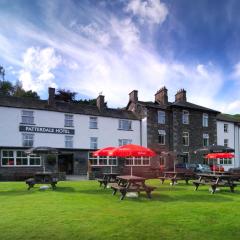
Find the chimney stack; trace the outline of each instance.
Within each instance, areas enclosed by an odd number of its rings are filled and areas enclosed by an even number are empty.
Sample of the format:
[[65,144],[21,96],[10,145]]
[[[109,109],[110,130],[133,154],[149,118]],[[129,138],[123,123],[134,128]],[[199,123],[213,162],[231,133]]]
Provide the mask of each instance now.
[[133,102],[134,103],[138,102],[138,91],[137,90],[133,90],[130,94],[129,92],[129,102]]
[[48,90],[48,104],[53,106],[55,103],[55,88],[53,88],[49,87]]
[[101,111],[105,108],[105,103],[104,96],[103,95],[99,95],[96,100],[96,104],[100,112]]
[[180,89],[175,95],[175,102],[182,102],[180,101],[185,102],[187,101],[186,94],[186,90],[182,89]]
[[167,105],[168,103],[168,91],[166,87],[164,85],[164,87],[157,91],[157,93],[155,95],[155,102],[156,102],[162,105]]

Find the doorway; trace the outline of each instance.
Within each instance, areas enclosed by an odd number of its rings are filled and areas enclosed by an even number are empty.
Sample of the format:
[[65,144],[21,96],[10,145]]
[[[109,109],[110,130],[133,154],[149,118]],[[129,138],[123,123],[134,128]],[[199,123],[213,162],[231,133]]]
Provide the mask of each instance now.
[[60,154],[58,157],[58,168],[60,172],[65,172],[67,174],[73,174],[74,170],[73,172],[73,154]]

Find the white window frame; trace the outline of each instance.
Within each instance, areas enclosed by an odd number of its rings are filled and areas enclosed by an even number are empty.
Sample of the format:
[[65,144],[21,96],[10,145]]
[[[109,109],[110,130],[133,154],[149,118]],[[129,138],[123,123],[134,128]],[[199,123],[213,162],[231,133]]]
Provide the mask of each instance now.
[[64,126],[67,127],[74,127],[74,115],[72,114],[65,114],[64,122]]
[[219,158],[221,159],[217,159],[219,160],[219,164],[224,165],[232,165],[233,163],[233,159],[229,158]]
[[90,137],[90,149],[98,149],[98,138],[96,137]]
[[185,110],[183,110],[182,113],[182,124],[189,124],[189,111]]
[[118,129],[121,130],[128,131],[132,131],[132,121],[127,119],[119,119],[118,125]]
[[158,114],[158,124],[165,124],[166,119],[166,115],[165,111],[160,111],[159,109]]
[[150,166],[150,157],[129,157],[125,159],[125,166],[138,166],[142,167],[141,166],[145,167],[146,166]]
[[[118,159],[115,157],[109,157],[111,156],[103,157],[95,157],[91,154],[93,154],[93,152],[89,152],[88,155],[88,159],[90,162],[91,166],[118,166]],[[101,160],[102,159],[106,159],[106,163],[108,164],[103,165],[105,164],[100,164]],[[94,164],[93,162],[94,160]]]
[[[209,134],[208,133],[204,133],[203,136],[203,146],[205,147],[209,146]],[[207,139],[207,145],[204,144],[204,140]]]
[[[182,137],[182,142],[183,146],[189,146],[189,132],[183,132]],[[184,137],[188,137],[187,138],[188,140],[186,145],[185,143],[184,145],[183,141]],[[186,136],[184,136],[184,135],[185,135]]]
[[65,135],[65,140],[64,138],[65,142],[65,148],[73,148],[74,144],[74,140],[73,142],[74,139],[72,135]]
[[225,123],[224,124],[224,133],[228,133],[228,127],[229,125]]
[[208,127],[208,114],[204,113],[203,114],[203,118],[202,122],[203,120],[202,124],[203,122],[203,127]]
[[131,144],[132,143],[132,139],[118,139],[118,146],[125,146],[123,145]]
[[224,139],[224,146],[227,147],[228,147],[229,143],[229,139]]
[[[24,150],[16,149],[2,149],[1,152],[1,167],[38,167],[42,166],[42,163],[41,156],[35,154],[33,155],[28,155],[25,157],[17,157],[17,153],[18,151],[20,152],[24,152]],[[3,159],[7,158],[8,159],[10,158],[8,157],[4,157],[3,154],[4,151],[8,151],[9,153],[9,151],[13,152],[13,157],[11,157],[13,160],[13,164],[11,165],[4,165],[3,163]],[[23,165],[17,165],[17,159],[19,158],[27,158],[27,164]],[[34,158],[39,160],[39,164],[30,165],[30,160]]]
[[[158,130],[158,143],[161,145],[165,145],[166,143],[166,131],[164,130]],[[163,137],[163,143],[160,143],[160,137]]]
[[89,119],[89,129],[98,129],[98,117],[96,117],[90,116]]
[[[35,135],[32,133],[22,133],[22,146],[25,147],[33,147],[34,145],[34,139]],[[32,140],[32,144],[25,144],[27,143],[31,143]]]
[[34,111],[30,110],[22,110],[21,115],[21,124],[34,125]]

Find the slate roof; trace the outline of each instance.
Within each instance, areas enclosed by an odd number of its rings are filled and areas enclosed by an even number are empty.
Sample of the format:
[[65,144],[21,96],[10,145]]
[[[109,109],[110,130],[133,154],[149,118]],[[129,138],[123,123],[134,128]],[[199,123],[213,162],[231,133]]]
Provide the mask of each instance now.
[[0,106],[7,107],[19,108],[24,109],[31,109],[51,111],[62,112],[67,113],[78,114],[98,116],[117,118],[125,119],[138,120],[138,117],[132,112],[124,109],[120,109],[106,108],[104,110],[100,111],[99,110],[96,106],[78,103],[72,103],[60,101],[56,101],[55,105],[49,105],[47,100],[40,100],[28,98],[12,97],[0,97]]
[[217,116],[217,120],[222,121],[231,122],[236,123],[240,123],[240,120],[235,119],[233,116],[226,114],[218,114]]
[[219,113],[221,112],[211,109],[198,105],[188,102],[183,102],[185,101],[179,102],[173,102],[172,104],[170,101],[168,105],[160,105],[159,103],[153,102],[147,102],[139,101],[137,102],[147,107],[162,109],[168,109],[170,107],[179,107],[188,109],[199,110],[209,112]]

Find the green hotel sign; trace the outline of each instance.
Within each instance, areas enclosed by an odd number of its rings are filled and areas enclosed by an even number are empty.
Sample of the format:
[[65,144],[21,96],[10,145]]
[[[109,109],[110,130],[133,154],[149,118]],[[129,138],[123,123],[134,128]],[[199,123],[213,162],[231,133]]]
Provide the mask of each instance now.
[[41,133],[58,134],[73,135],[75,134],[75,130],[74,129],[58,128],[45,127],[31,126],[19,126],[19,131],[22,132],[28,132]]

